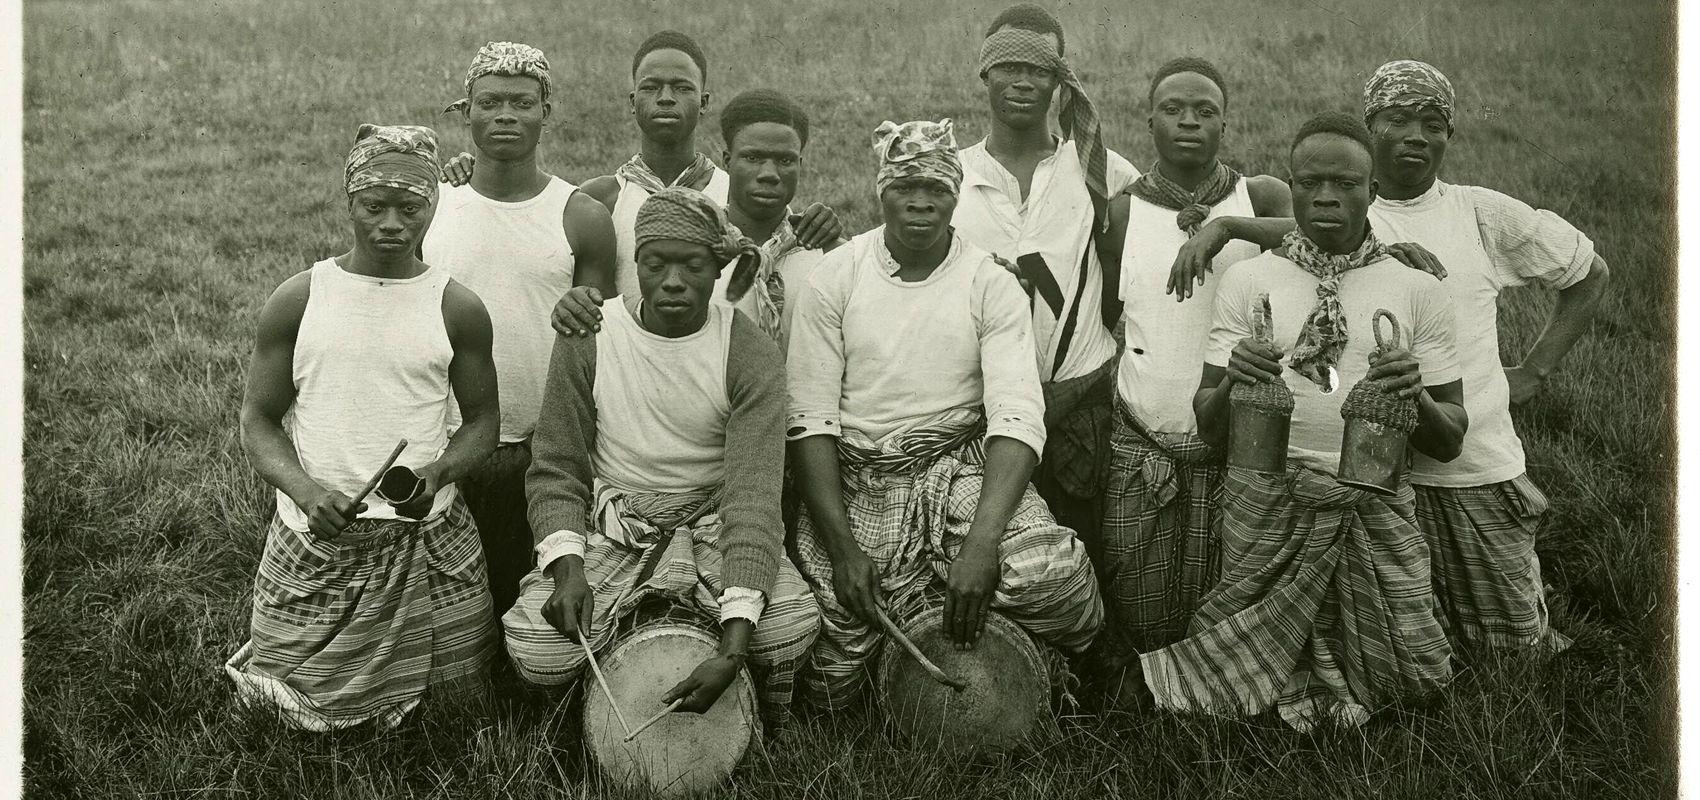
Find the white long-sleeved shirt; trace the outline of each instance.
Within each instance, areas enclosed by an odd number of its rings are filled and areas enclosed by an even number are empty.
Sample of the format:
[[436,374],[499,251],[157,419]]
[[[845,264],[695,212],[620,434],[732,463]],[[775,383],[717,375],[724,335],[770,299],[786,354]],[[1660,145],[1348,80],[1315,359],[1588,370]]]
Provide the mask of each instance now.
[[856,431],[877,444],[937,415],[956,408],[985,408],[988,436],[1003,436],[1026,443],[1038,457],[1044,450],[1043,398],[1036,366],[1027,300],[1017,280],[991,259],[988,253],[954,235],[949,255],[924,281],[907,282],[897,279],[898,264],[886,250],[883,226],[858,236],[829,254],[810,276],[807,287],[797,293],[787,366],[791,399],[786,436],[793,440],[815,435],[841,435],[841,429]]
[[[1057,291],[1047,300],[1048,291],[1036,290],[1030,302],[1036,361],[1042,381],[1060,381],[1089,374],[1114,355],[1115,343],[1103,319],[1104,274],[1092,243],[1093,207],[1074,141],[1059,141],[1054,152],[1037,165],[1024,198],[1017,178],[987,151],[984,139],[958,153],[965,174],[953,221],[960,235],[974,245],[1014,263],[1021,255],[1039,254],[1044,260]],[[1139,171],[1112,150],[1107,155],[1107,185],[1113,197],[1139,177]]]

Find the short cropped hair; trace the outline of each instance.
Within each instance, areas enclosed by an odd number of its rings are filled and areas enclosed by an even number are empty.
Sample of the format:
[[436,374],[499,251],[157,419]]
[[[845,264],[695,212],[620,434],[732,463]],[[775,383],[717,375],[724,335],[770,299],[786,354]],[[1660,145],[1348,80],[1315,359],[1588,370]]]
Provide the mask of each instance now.
[[992,22],[985,31],[985,36],[990,36],[1002,28],[1011,27],[1043,34],[1047,33],[1054,34],[1057,38],[1059,55],[1063,54],[1065,47],[1065,38],[1063,28],[1059,20],[1045,8],[1034,4],[1024,3],[1005,8]]
[[1348,138],[1358,143],[1373,156],[1373,150],[1371,136],[1363,121],[1357,115],[1338,111],[1329,111],[1315,115],[1301,125],[1290,146],[1289,153],[1296,149],[1299,144],[1312,136],[1322,134],[1334,134]]
[[1223,95],[1223,111],[1227,108],[1228,92],[1225,81],[1214,64],[1205,59],[1193,57],[1180,57],[1172,60],[1159,67],[1151,80],[1148,92],[1148,104],[1154,104],[1155,92],[1160,84],[1167,78],[1176,74],[1191,73],[1197,74],[1213,82]]
[[675,50],[685,53],[697,65],[706,84],[708,73],[708,69],[705,56],[700,47],[691,37],[683,33],[671,30],[663,30],[649,36],[638,48],[632,62],[632,77],[635,81],[638,68],[644,58],[651,53],[658,50]]
[[795,130],[802,145],[806,147],[809,136],[809,117],[792,99],[777,91],[764,89],[755,89],[740,93],[723,108],[720,114],[720,130],[727,147],[731,146],[734,137],[743,128],[755,123],[770,122],[785,125]]

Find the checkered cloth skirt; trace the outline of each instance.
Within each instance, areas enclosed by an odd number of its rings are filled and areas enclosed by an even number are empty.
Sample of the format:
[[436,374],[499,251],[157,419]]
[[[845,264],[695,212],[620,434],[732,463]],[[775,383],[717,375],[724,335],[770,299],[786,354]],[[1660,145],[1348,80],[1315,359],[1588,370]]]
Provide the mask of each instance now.
[[1451,649],[1436,615],[1427,545],[1416,527],[1413,493],[1407,484],[1392,498],[1381,498],[1336,484],[1332,476],[1294,465],[1285,474],[1226,469],[1220,523],[1224,575],[1195,615],[1186,639],[1141,657],[1147,683],[1161,708],[1252,716],[1274,706],[1289,725],[1304,731],[1322,720],[1360,725],[1373,709],[1397,698],[1439,689],[1451,681]]
[[255,581],[250,638],[224,667],[244,700],[274,706],[286,723],[319,732],[374,720],[386,727],[395,725],[418,702],[428,686],[481,672],[494,654],[496,640],[482,554],[473,520],[458,497],[442,516],[424,522],[357,520],[334,542],[319,541],[311,533],[292,530],[274,517]]
[[1110,441],[1111,450],[1103,529],[1104,550],[1099,574],[1106,596],[1111,646],[1146,651],[1172,643],[1184,635],[1189,620],[1220,575],[1220,554],[1214,524],[1221,495],[1221,456],[1195,435],[1142,432],[1128,410],[1119,403]]
[[[622,621],[648,602],[657,601],[695,612],[701,622],[716,630],[719,624],[719,597],[724,591],[720,535],[724,525],[718,513],[718,491],[672,494],[598,494],[598,516],[604,526],[619,525],[618,537],[593,532],[588,538],[584,562],[585,576],[592,589],[592,626],[586,637],[598,655],[607,652],[615,643]],[[797,665],[818,633],[819,613],[813,594],[792,563],[783,559],[750,643],[750,663],[757,674],[763,712],[771,722],[783,719],[791,702]],[[541,613],[554,588],[553,577],[535,568],[522,580],[520,598],[502,619],[508,653],[519,675],[537,686],[559,686],[579,679],[587,660],[580,642],[566,639]]]
[[[948,579],[950,565],[965,540],[977,508],[984,478],[984,451],[980,438],[960,436],[980,418],[949,417],[917,432],[918,441],[960,441],[952,451],[926,459],[910,459],[907,471],[876,467],[861,455],[873,448],[893,456],[888,462],[898,464],[901,445],[889,443],[881,449],[849,430],[840,448],[843,493],[850,529],[858,547],[873,561],[880,579],[879,593],[899,618],[936,593],[936,587]],[[991,605],[1045,643],[1074,653],[1085,649],[1103,623],[1102,604],[1085,550],[1070,529],[1058,525],[1034,489],[1027,486],[998,546],[1001,576]],[[831,559],[807,512],[800,519],[797,546],[803,572],[821,604],[822,634],[810,654],[806,686],[815,702],[832,708],[847,704],[867,686],[866,665],[884,638],[836,602]]]
[[1417,522],[1428,541],[1434,564],[1434,579],[1447,631],[1456,644],[1475,644],[1496,647],[1540,647],[1555,652],[1567,649],[1572,640],[1551,628],[1535,541],[1538,524],[1548,505],[1548,499],[1525,474],[1507,482],[1465,488],[1415,486]]

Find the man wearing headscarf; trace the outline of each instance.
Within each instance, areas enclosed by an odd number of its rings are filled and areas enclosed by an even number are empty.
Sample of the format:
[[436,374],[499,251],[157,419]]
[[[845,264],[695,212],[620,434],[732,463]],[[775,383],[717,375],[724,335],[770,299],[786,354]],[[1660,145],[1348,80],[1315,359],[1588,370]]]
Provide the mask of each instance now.
[[[1373,191],[1369,133],[1352,115],[1333,113],[1313,117],[1299,129],[1289,154],[1297,228],[1279,250],[1230,265],[1216,290],[1213,320],[1194,403],[1200,437],[1215,448],[1246,432],[1229,429],[1229,400],[1234,384],[1285,383],[1293,395],[1285,471],[1266,472],[1229,464],[1225,469],[1217,527],[1221,541],[1222,577],[1203,598],[1184,639],[1141,655],[1137,672],[1157,704],[1168,709],[1251,716],[1274,708],[1289,725],[1304,731],[1318,724],[1359,725],[1376,709],[1396,699],[1439,689],[1451,681],[1451,651],[1435,611],[1427,546],[1416,526],[1412,489],[1403,478],[1384,496],[1335,481],[1341,463],[1344,388],[1368,381],[1407,413],[1398,420],[1411,449],[1443,461],[1456,456],[1468,425],[1449,305],[1438,279],[1392,260],[1365,220]],[[1383,309],[1408,333],[1379,348],[1373,319]]]
[[[1179,639],[1202,598],[1220,576],[1215,519],[1220,497],[1222,455],[1199,438],[1191,398],[1200,378],[1219,271],[1211,273],[1192,302],[1177,303],[1167,290],[1172,262],[1179,248],[1207,221],[1233,215],[1291,218],[1292,200],[1286,183],[1270,175],[1243,176],[1220,160],[1218,152],[1228,128],[1228,88],[1216,66],[1198,58],[1178,58],[1162,65],[1150,81],[1148,129],[1158,158],[1151,168],[1110,204],[1105,242],[1105,274],[1116,277],[1126,339],[1116,372],[1101,551],[1094,553],[1106,599],[1108,623],[1101,643],[1111,664]],[[1235,243],[1214,259],[1220,269],[1259,253],[1255,244]]]
[[[1110,375],[1116,346],[1109,327],[1116,316],[1104,304],[1113,295],[1093,243],[1102,226],[1107,202],[1140,175],[1129,162],[1104,146],[1097,113],[1064,54],[1064,31],[1059,21],[1042,7],[1022,3],[998,14],[986,31],[977,68],[991,110],[990,135],[960,152],[964,179],[954,223],[964,239],[997,256],[1020,275],[1029,292],[1036,361],[1045,395],[1047,444],[1033,481],[1058,520],[1095,546],[1097,540],[1110,416]],[[1062,136],[1053,135],[1047,116],[1056,101]]]
[[526,486],[538,565],[522,579],[520,600],[503,617],[508,652],[519,674],[534,685],[560,687],[580,678],[587,658],[580,637],[598,652],[612,645],[618,624],[647,601],[660,600],[692,611],[721,630],[720,648],[665,698],[685,698],[680,711],[701,712],[710,708],[747,660],[756,670],[764,714],[771,727],[781,725],[788,713],[797,663],[815,639],[820,616],[813,595],[785,553],[780,507],[785,397],[783,362],[772,338],[728,305],[711,302],[712,289],[725,263],[753,270],[763,253],[729,223],[719,206],[698,191],[669,186],[647,198],[634,224],[640,293],[606,300],[601,330],[591,337],[556,337]]
[[[477,294],[414,256],[434,211],[438,177],[435,133],[426,127],[362,125],[345,164],[344,188],[355,239],[353,249],[289,278],[274,292],[261,313],[241,415],[242,444],[259,475],[277,490],[276,506],[256,578],[250,638],[224,667],[244,700],[273,707],[290,725],[319,732],[370,722],[391,728],[427,691],[446,692],[445,682],[479,674],[495,651],[494,625],[476,528],[454,485],[493,452],[500,420],[490,318]],[[364,488],[389,457],[395,464],[375,497]],[[462,423],[453,433],[445,426],[452,392]]]
[[[1456,317],[1471,429],[1458,458],[1444,463],[1418,453],[1411,466],[1419,523],[1429,540],[1436,585],[1449,635],[1460,645],[1564,649],[1570,640],[1551,628],[1534,538],[1548,501],[1527,475],[1523,451],[1509,409],[1533,396],[1587,329],[1607,286],[1609,268],[1588,237],[1557,215],[1484,187],[1448,184],[1437,177],[1456,126],[1457,108],[1452,84],[1439,70],[1423,62],[1403,60],[1382,65],[1362,89],[1363,116],[1373,136],[1378,195],[1369,212],[1371,222],[1383,235],[1417,242],[1434,252],[1447,267],[1445,287]],[[1558,298],[1544,328],[1516,367],[1501,366],[1496,299],[1503,288],[1536,284],[1557,291]]]
[[489,583],[498,616],[514,603],[520,579],[532,567],[532,534],[526,522],[524,475],[530,459],[530,438],[537,421],[554,333],[549,322],[552,310],[572,286],[596,287],[613,294],[614,234],[608,210],[570,183],[539,168],[537,152],[541,133],[552,112],[549,62],[540,50],[517,42],[490,42],[478,50],[465,76],[465,96],[449,107],[468,128],[481,165],[468,184],[443,188],[434,220],[424,239],[423,257],[480,295],[491,312],[503,417],[497,451],[462,481],[461,489],[478,526],[489,570]]
[[795,301],[788,364],[791,407],[785,428],[807,513],[799,524],[796,548],[822,608],[823,632],[810,657],[805,686],[814,701],[832,709],[853,701],[867,685],[866,662],[883,637],[877,609],[887,606],[898,620],[943,599],[945,629],[959,647],[973,647],[993,607],[1047,644],[1075,654],[1089,645],[1101,622],[1102,608],[1085,551],[1071,530],[1058,524],[1028,481],[1045,443],[1043,396],[1034,362],[1032,326],[1020,286],[990,255],[954,232],[951,223],[963,176],[949,120],[882,124],[874,135],[880,166],[875,182],[884,224],[830,253]]

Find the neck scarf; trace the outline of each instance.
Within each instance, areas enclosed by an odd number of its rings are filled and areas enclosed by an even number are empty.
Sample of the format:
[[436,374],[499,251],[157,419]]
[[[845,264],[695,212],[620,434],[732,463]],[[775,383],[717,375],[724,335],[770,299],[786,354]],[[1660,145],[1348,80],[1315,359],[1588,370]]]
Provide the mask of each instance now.
[[948,187],[953,195],[958,195],[963,176],[953,132],[953,122],[947,118],[936,123],[929,121],[912,121],[901,124],[885,121],[874,131],[873,148],[882,161],[876,177],[876,192],[881,194],[888,185],[902,178],[919,177],[935,180]]
[[1161,174],[1156,163],[1127,190],[1144,201],[1178,212],[1176,220],[1177,226],[1191,236],[1196,234],[1214,206],[1231,195],[1241,179],[1241,174],[1217,160],[1214,171],[1192,191],[1188,191]]
[[777,342],[781,339],[780,321],[785,302],[784,281],[779,269],[780,260],[801,247],[789,218],[791,213],[788,207],[784,217],[769,239],[757,246],[762,256],[745,267],[747,261],[740,259],[727,286],[725,297],[727,301],[735,303],[754,287],[761,287],[752,297],[756,313],[754,322]]
[[706,189],[715,172],[716,166],[705,154],[697,153],[693,162],[676,177],[670,184],[662,181],[646,163],[641,154],[636,155],[616,169],[615,175],[628,182],[636,184],[652,195],[670,187],[681,187],[701,192]]
[[437,137],[432,129],[419,126],[383,126],[363,123],[358,129],[355,143],[348,154],[345,164],[345,192],[351,196],[361,190],[375,186],[388,186],[412,192],[428,200],[436,198],[439,173],[436,161]]
[[1107,174],[1107,151],[1102,139],[1100,120],[1094,106],[1068,62],[1044,35],[1033,31],[1011,28],[992,33],[982,44],[978,73],[983,77],[995,65],[1005,63],[1023,63],[1047,69],[1055,73],[1060,82],[1059,121],[1064,139],[1074,139],[1084,171],[1087,187],[1092,197],[1096,222],[1102,226],[1108,201]]
[[1378,112],[1387,108],[1403,106],[1433,107],[1444,117],[1450,131],[1454,125],[1455,95],[1451,83],[1439,70],[1423,62],[1411,60],[1397,60],[1382,65],[1367,81],[1362,92],[1363,114],[1366,122]]
[[1289,366],[1326,391],[1333,390],[1331,374],[1348,340],[1347,324],[1338,296],[1341,277],[1347,272],[1382,260],[1388,253],[1372,231],[1367,231],[1363,242],[1353,253],[1341,255],[1325,253],[1298,229],[1286,235],[1283,243],[1288,258],[1303,270],[1320,280],[1316,290],[1317,302],[1307,317],[1290,356]]
[[467,72],[464,83],[468,97],[457,100],[445,109],[445,113],[468,109],[471,88],[476,79],[488,75],[532,77],[541,83],[541,99],[547,102],[550,88],[550,67],[547,59],[541,51],[525,44],[510,42],[489,42],[476,53]]

